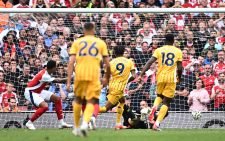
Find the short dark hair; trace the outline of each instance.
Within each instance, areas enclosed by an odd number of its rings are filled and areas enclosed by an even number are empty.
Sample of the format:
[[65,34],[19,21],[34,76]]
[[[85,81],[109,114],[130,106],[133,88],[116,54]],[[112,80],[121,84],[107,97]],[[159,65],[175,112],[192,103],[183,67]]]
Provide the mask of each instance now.
[[197,78],[195,82],[196,83],[198,82],[196,81],[201,81],[202,83],[202,88],[206,88],[205,87],[203,80],[199,78]]
[[170,34],[166,34],[165,37],[165,44],[168,45],[172,45],[174,42],[174,35],[169,33]]
[[119,45],[113,48],[115,56],[123,56],[123,55],[125,51],[125,46]]
[[3,64],[8,63],[10,66],[10,62],[8,61],[2,61],[4,62],[1,64],[5,65]]
[[47,69],[51,69],[56,68],[56,61],[52,60],[49,60],[47,63]]
[[84,29],[88,31],[95,29],[94,28],[94,24],[90,22],[84,24]]

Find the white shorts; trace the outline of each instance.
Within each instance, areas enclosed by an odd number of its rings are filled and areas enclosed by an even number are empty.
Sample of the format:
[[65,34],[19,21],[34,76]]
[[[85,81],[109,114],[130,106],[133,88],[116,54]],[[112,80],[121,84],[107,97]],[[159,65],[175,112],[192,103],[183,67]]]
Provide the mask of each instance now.
[[54,93],[46,90],[42,90],[40,94],[30,91],[29,88],[26,88],[25,90],[25,94],[24,94],[26,99],[30,102],[35,106],[38,107],[41,102],[46,101],[50,101],[50,98],[53,94]]

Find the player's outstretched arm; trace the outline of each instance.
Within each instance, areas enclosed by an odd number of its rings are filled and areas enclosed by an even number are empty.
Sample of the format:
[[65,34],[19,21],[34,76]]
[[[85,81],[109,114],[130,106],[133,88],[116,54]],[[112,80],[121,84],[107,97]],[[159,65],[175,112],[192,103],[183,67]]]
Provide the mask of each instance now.
[[67,82],[67,78],[54,78],[56,79],[52,82],[55,83],[66,83]]
[[67,85],[66,88],[68,92],[70,89],[71,79],[73,71],[75,60],[76,55],[71,55],[69,61],[67,75],[68,73],[67,80]]
[[182,74],[182,68],[183,70],[182,66],[182,62],[180,61],[178,61],[177,64],[177,69],[178,79],[180,82]]
[[136,75],[135,70],[132,70],[131,72],[132,76],[128,79],[128,83],[129,83],[135,79],[136,77]]
[[157,59],[156,57],[151,57],[143,68],[141,72],[140,77],[143,77],[145,73],[150,67]]
[[103,61],[105,65],[106,70],[105,74],[103,78],[102,84],[104,85],[102,86],[106,86],[109,82],[110,76],[110,68],[109,57],[108,56],[104,56],[103,59]]

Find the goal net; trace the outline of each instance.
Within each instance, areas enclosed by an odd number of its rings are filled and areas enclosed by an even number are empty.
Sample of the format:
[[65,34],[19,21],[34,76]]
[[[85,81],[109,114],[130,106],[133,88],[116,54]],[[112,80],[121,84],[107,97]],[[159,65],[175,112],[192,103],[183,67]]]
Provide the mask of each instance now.
[[[156,49],[164,45],[164,34],[171,33],[175,35],[175,39],[174,46],[181,49],[183,54],[183,60],[182,64],[184,69],[181,82],[177,86],[174,99],[170,105],[169,114],[161,125],[164,128],[224,128],[225,116],[225,62],[225,55],[223,51],[225,50],[225,9],[174,9],[166,9],[162,8],[160,9],[70,9],[0,9],[0,16],[4,16],[9,18],[0,18],[0,22],[5,22],[6,26],[0,31],[1,62],[0,73],[0,99],[2,110],[0,114],[0,127],[6,126],[8,121],[16,121],[23,126],[23,121],[34,112],[35,108],[24,98],[24,92],[27,82],[32,79],[34,75],[46,65],[46,61],[52,59],[57,61],[57,72],[54,76],[63,78],[66,77],[67,67],[69,56],[68,52],[74,40],[83,35],[82,25],[86,22],[93,22],[96,27],[96,36],[102,39],[106,42],[111,58],[113,58],[112,50],[115,46],[120,45],[125,46],[126,50],[124,56],[134,61],[137,76]],[[144,82],[140,84],[135,80],[127,85],[124,93],[126,97],[126,103],[134,111],[139,111],[145,106],[152,107],[156,94],[156,77],[157,65],[155,62],[146,73]],[[73,119],[72,112],[72,102],[74,98],[73,93],[67,93],[65,89],[65,84],[50,84],[47,89],[62,97],[65,120],[72,123]],[[38,127],[49,128],[56,127],[56,116],[54,112],[54,105],[49,101],[49,111],[33,124]],[[97,122],[98,127],[112,128],[115,124],[115,108],[108,113],[99,115]],[[105,105],[107,92],[102,88],[100,102],[101,106]],[[191,111],[198,111],[201,113],[194,113]]]

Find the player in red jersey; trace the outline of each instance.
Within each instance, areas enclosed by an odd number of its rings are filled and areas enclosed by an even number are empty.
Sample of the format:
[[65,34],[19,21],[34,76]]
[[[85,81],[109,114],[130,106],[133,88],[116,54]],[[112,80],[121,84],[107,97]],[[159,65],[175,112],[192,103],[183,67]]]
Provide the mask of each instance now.
[[35,130],[35,128],[33,124],[33,122],[37,119],[44,113],[48,110],[48,104],[44,101],[51,101],[55,104],[55,108],[59,122],[59,128],[70,128],[73,126],[64,122],[63,119],[62,102],[60,98],[50,91],[44,90],[46,85],[49,83],[54,82],[58,83],[66,81],[66,79],[59,79],[51,77],[51,74],[55,72],[56,70],[56,62],[52,60],[49,60],[47,64],[47,68],[42,70],[37,74],[34,77],[30,82],[29,81],[27,87],[25,90],[25,98],[33,104],[37,109],[36,111],[28,121],[26,124],[26,126],[28,129]]

